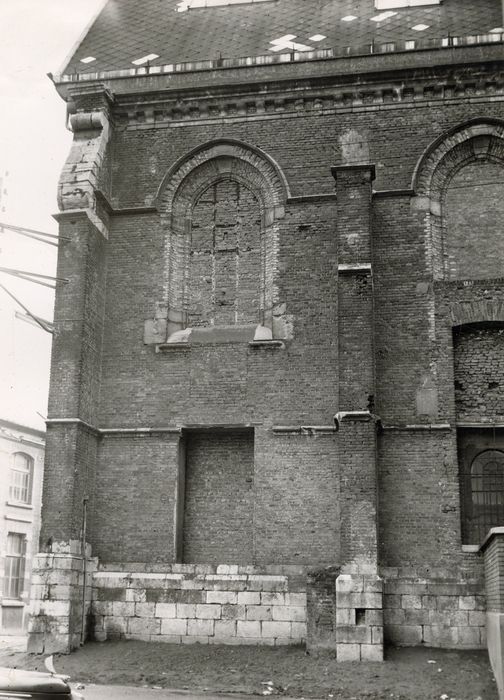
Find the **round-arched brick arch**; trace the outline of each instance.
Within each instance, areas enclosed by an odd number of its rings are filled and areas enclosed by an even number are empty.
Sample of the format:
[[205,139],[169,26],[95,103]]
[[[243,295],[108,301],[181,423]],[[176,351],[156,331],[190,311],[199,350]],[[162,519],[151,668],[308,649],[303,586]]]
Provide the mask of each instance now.
[[504,166],[504,120],[477,118],[455,127],[442,135],[428,147],[420,159],[413,175],[412,188],[417,198],[417,208],[425,211],[426,244],[435,279],[448,278],[448,268],[449,262],[444,251],[444,245],[447,229],[443,213],[444,200],[451,181],[466,165],[484,161]]
[[167,172],[159,188],[156,202],[166,234],[165,239],[165,293],[170,315],[181,319],[181,323],[184,328],[188,314],[188,304],[187,273],[190,256],[192,212],[201,195],[213,184],[223,180],[231,180],[250,190],[257,198],[261,212],[262,249],[261,254],[261,280],[260,323],[273,328],[273,311],[280,301],[276,283],[279,240],[279,220],[285,216],[285,203],[290,194],[287,180],[274,160],[259,149],[234,140],[219,140],[204,144],[177,161]]

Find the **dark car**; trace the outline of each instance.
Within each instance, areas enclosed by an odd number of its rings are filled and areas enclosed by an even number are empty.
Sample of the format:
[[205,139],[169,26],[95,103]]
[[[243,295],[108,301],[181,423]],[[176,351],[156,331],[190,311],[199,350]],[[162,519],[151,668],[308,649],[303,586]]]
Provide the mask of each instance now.
[[28,699],[41,700],[84,700],[83,696],[72,691],[67,681],[67,677],[47,673],[0,667],[0,700]]

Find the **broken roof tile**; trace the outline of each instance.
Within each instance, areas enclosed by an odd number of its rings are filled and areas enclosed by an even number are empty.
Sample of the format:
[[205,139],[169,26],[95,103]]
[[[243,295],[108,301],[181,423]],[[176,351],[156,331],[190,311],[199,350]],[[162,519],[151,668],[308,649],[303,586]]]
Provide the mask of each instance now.
[[[97,72],[129,69],[135,60],[150,55],[158,56],[149,61],[150,66],[154,66],[219,59],[233,59],[267,55],[276,45],[271,41],[290,33],[296,37],[296,44],[307,50],[316,37],[324,36],[323,48],[332,47],[337,55],[350,47],[359,47],[372,44],[404,45],[418,37],[419,30],[412,29],[423,25],[422,39],[439,39],[443,37],[488,34],[502,24],[502,0],[446,0],[440,5],[398,7],[393,11],[378,13],[373,0],[266,0],[223,5],[214,3],[208,7],[190,7],[184,12],[178,11],[182,0],[109,0],[63,70],[63,74],[85,73],[90,70],[82,61],[91,56],[95,58],[91,66]],[[288,41],[279,52],[295,51]],[[386,14],[380,21],[370,21],[380,14]]]

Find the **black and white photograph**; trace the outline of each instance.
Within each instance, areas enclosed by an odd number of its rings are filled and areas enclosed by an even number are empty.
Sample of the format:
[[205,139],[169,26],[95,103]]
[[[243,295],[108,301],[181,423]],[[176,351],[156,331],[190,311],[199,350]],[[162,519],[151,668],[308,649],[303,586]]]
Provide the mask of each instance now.
[[0,0],[0,697],[83,700],[238,700],[279,696],[287,700],[504,700],[504,0]]

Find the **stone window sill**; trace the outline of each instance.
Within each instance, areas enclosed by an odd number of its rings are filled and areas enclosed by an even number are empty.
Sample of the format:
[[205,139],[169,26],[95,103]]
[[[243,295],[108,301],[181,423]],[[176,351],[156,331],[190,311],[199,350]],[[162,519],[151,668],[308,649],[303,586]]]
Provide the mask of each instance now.
[[[156,345],[156,353],[164,353],[174,351],[190,351],[192,346],[191,343],[186,342],[184,343],[165,343]],[[285,343],[281,340],[256,340],[247,342],[250,348],[274,348],[285,349]]]
[[188,328],[172,333],[168,340],[155,345],[157,352],[185,351],[198,346],[234,344],[247,344],[251,347],[285,348],[284,341],[280,338],[273,338],[271,329],[261,325],[247,324],[246,325],[218,326]]
[[480,549],[480,545],[469,544],[465,544],[467,545],[462,545],[462,552],[467,553],[478,553]]
[[1,603],[2,607],[25,607],[25,602],[21,600],[17,599],[12,599],[2,598]]
[[7,500],[6,503],[8,506],[25,509],[28,510],[33,510],[33,505],[15,501]]
[[276,340],[253,340],[248,343],[249,347],[258,348],[262,347],[267,348],[281,348],[281,349],[285,348],[285,343],[281,340]]
[[186,342],[182,343],[164,343],[156,345],[156,353],[162,353],[174,351],[188,351],[191,349],[191,345]]

